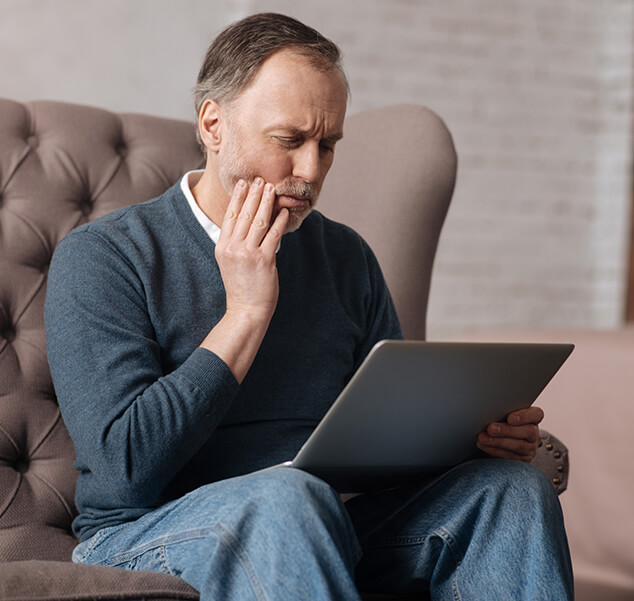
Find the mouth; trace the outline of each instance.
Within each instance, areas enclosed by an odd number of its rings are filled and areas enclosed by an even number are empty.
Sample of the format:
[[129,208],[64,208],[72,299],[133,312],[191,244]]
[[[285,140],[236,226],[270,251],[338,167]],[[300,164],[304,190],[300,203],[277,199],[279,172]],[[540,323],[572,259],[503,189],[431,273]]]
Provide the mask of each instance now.
[[312,199],[308,197],[299,196],[284,194],[278,194],[277,197],[280,208],[297,209],[307,208],[312,206]]
[[276,187],[277,200],[277,204],[280,209],[285,208],[299,212],[308,211],[312,208],[317,197],[318,191],[315,186],[306,182],[290,180],[283,182]]

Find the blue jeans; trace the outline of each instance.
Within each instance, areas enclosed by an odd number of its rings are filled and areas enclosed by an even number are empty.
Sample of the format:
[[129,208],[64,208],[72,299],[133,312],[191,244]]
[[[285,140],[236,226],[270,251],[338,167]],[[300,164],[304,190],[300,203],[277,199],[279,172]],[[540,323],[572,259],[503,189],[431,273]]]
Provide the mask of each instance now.
[[72,560],[79,562],[164,572],[179,576],[201,592],[201,600],[359,600],[358,590],[389,592],[431,591],[432,599],[462,600],[573,600],[572,571],[560,506],[552,484],[536,468],[517,462],[484,459],[466,463],[427,483],[356,497],[344,505],[338,495],[321,480],[294,468],[278,467],[207,485],[161,507],[132,523],[106,528],[76,548]]

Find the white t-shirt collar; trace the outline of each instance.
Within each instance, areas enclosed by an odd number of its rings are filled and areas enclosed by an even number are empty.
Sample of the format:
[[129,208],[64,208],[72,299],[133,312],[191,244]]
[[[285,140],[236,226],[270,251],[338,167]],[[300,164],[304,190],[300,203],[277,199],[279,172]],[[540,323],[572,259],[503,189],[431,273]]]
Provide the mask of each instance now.
[[182,191],[184,194],[194,215],[203,228],[214,243],[217,244],[220,236],[220,227],[213,222],[202,210],[197,203],[192,193],[189,181],[190,175],[197,174],[202,175],[205,170],[193,170],[186,173],[182,178],[180,183]]

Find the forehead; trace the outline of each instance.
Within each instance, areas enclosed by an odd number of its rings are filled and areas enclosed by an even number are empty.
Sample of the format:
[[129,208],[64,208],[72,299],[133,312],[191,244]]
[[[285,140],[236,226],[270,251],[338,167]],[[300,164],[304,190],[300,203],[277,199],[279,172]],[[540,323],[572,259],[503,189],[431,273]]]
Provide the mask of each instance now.
[[253,81],[234,102],[234,114],[244,123],[252,126],[271,127],[278,124],[326,135],[341,134],[347,103],[347,91],[342,75],[335,68],[325,71],[316,68],[306,57],[288,50],[284,50],[274,54],[263,63]]

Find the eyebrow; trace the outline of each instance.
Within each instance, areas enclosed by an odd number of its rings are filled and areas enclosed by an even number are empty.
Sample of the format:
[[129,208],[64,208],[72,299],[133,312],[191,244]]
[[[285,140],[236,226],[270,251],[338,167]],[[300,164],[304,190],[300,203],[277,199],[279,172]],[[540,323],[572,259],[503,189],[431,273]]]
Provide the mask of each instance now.
[[343,134],[342,132],[338,132],[330,136],[323,138],[323,140],[329,143],[335,143],[342,139],[343,138]]
[[[291,126],[277,125],[279,126],[274,126],[268,129],[265,133],[271,133],[277,131],[282,131],[290,135],[290,136],[305,137],[307,136],[307,131],[295,126]],[[333,134],[325,137],[320,140],[333,144],[335,143],[343,138],[343,132],[337,132]]]

